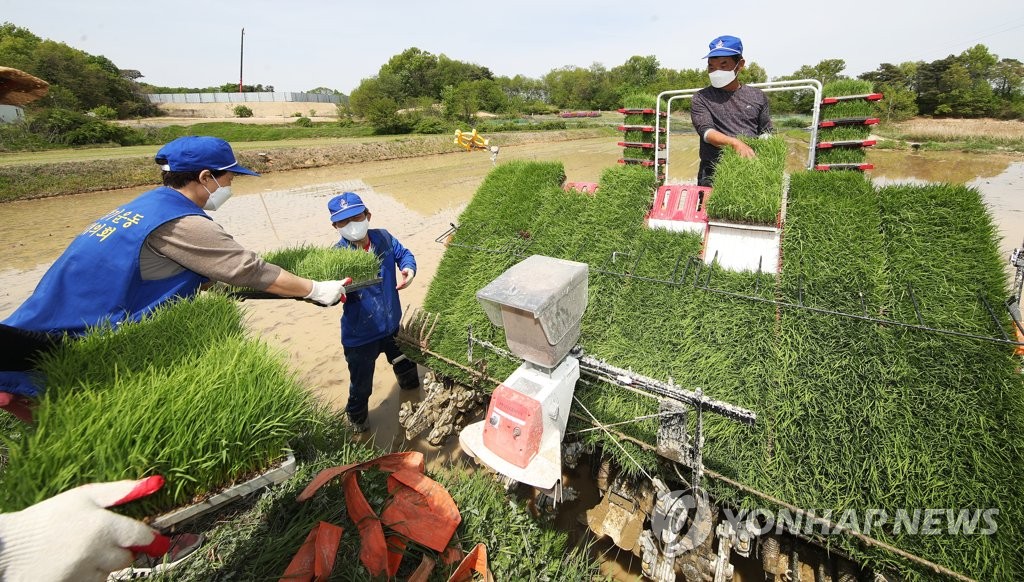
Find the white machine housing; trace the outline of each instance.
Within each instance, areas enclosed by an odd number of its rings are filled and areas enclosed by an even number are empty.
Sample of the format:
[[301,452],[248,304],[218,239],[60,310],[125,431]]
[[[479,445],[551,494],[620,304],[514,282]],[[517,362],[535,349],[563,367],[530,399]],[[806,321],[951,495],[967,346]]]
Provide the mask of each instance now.
[[511,351],[526,361],[494,390],[485,419],[467,426],[460,434],[460,444],[465,452],[490,468],[517,481],[543,489],[552,489],[561,478],[561,444],[567,424],[575,386],[580,374],[578,359],[567,355],[579,338],[581,320],[587,304],[588,265],[581,263],[534,254],[515,265],[478,292],[477,297],[492,323],[505,328],[507,342]]

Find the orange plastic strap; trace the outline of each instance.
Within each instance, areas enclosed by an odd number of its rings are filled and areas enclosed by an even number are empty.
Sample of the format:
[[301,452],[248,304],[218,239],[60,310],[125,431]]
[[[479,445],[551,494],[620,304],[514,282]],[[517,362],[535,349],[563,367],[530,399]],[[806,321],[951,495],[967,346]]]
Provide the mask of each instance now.
[[345,474],[343,481],[345,494],[345,501],[349,516],[356,525],[361,539],[360,556],[361,561],[367,569],[371,576],[379,576],[388,571],[388,551],[381,524],[379,519],[365,498],[359,486],[355,472]]
[[461,521],[461,516],[455,502],[445,488],[421,472],[409,471],[397,471],[388,478],[388,489],[393,497],[391,503],[381,512],[381,522],[396,533],[438,552],[444,552]]
[[[361,539],[360,560],[372,576],[379,576],[385,573],[392,577],[397,573],[405,545],[403,537],[440,552],[445,551],[462,518],[450,494],[442,486],[423,474],[424,464],[422,452],[403,452],[386,455],[370,461],[326,469],[320,472],[298,496],[300,502],[309,499],[321,487],[336,478],[342,478],[348,514],[358,528]],[[369,467],[392,473],[388,480],[388,488],[393,497],[378,519],[358,485],[357,474]],[[383,529],[384,525],[397,534],[385,540]]]
[[448,582],[463,582],[472,581],[474,571],[480,574],[485,582],[494,582],[493,576],[489,570],[487,556],[486,546],[482,543],[478,543],[463,560],[453,574],[449,577]]
[[343,531],[340,527],[321,520],[310,532],[298,552],[293,558],[280,580],[285,581],[319,582],[328,580],[332,571]]

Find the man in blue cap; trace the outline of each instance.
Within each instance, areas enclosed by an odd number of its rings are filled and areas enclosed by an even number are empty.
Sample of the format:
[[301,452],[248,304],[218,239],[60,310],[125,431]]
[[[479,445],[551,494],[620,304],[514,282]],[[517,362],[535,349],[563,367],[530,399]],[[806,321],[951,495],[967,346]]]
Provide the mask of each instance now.
[[745,66],[742,41],[736,37],[726,35],[717,37],[709,43],[709,52],[704,58],[708,59],[707,69],[711,85],[694,94],[691,105],[691,119],[694,127],[700,137],[698,181],[699,186],[712,186],[715,165],[719,158],[723,147],[731,147],[742,157],[755,157],[754,151],[736,136],[756,137],[773,131],[767,98],[761,90],[739,83],[738,76]]
[[336,304],[345,293],[342,281],[320,282],[302,278],[264,261],[255,253],[242,247],[205,212],[219,208],[230,196],[234,175],[259,175],[238,164],[229,144],[220,138],[189,135],[170,142],[158,151],[155,162],[161,167],[163,186],[149,191],[101,217],[78,235],[42,278],[31,296],[0,325],[0,392],[32,397],[38,390],[26,376],[39,352],[53,348],[66,335],[73,337],[84,335],[91,327],[108,323],[115,327],[126,321],[136,321],[167,301],[194,296],[208,281],[218,281],[289,297],[302,297],[324,306]]
[[[352,192],[343,192],[328,201],[331,223],[341,236],[335,247],[373,252],[380,261],[381,283],[352,293],[346,299],[341,320],[341,341],[350,376],[349,394],[346,411],[351,427],[357,432],[365,432],[368,428],[368,409],[377,358],[383,353],[391,364],[400,388],[404,390],[414,390],[420,387],[417,365],[402,353],[395,340],[402,314],[398,291],[408,286],[414,278],[417,266],[414,255],[407,249],[387,230],[368,228],[371,215],[360,196]],[[402,274],[401,282],[397,279],[396,269]]]

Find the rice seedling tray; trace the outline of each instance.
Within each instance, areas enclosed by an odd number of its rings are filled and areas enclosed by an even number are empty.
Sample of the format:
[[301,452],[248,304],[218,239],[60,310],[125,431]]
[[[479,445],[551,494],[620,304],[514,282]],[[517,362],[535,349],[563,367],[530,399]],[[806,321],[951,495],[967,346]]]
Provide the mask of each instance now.
[[842,170],[858,170],[862,171],[867,170],[871,170],[874,168],[873,164],[867,163],[834,163],[832,164],[819,164],[814,167],[814,169],[819,171]]
[[[651,108],[621,108],[617,110],[620,113],[628,115],[652,115],[656,113],[655,109]],[[664,112],[660,112],[660,117],[667,118],[667,112],[662,111]]]
[[150,525],[159,529],[165,529],[178,524],[201,516],[262,488],[279,484],[291,477],[296,472],[296,460],[293,454],[289,452],[279,466],[271,468],[259,475],[214,494],[207,498],[200,501],[160,515],[153,519]]
[[[638,131],[647,133],[651,133],[655,132],[655,127],[650,125],[622,125],[618,126],[618,131]],[[665,133],[667,129],[663,128],[659,128],[659,133]]]
[[876,145],[877,141],[875,140],[843,140],[841,141],[827,141],[819,142],[816,147],[819,149],[824,149],[842,147],[870,147]]
[[822,105],[828,105],[837,103],[841,101],[850,101],[862,99],[866,101],[878,101],[883,98],[883,94],[879,93],[870,93],[868,94],[824,97],[821,102]]
[[[286,297],[263,291],[247,290],[228,291],[228,295],[235,299],[242,301],[249,299],[289,299],[301,301],[305,301],[305,298],[299,297]],[[349,293],[371,287],[382,282],[382,278],[377,277],[356,282],[345,286],[345,292]]]
[[851,117],[847,118],[841,118],[824,120],[819,123],[819,128],[825,128],[834,127],[840,125],[874,125],[879,123],[879,118],[865,117]]

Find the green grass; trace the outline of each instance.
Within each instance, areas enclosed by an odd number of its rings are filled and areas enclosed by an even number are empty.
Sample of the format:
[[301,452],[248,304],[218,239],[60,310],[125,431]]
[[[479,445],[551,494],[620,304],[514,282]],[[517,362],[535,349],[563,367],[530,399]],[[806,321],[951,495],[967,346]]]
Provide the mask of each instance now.
[[155,144],[166,143],[178,137],[189,135],[208,135],[218,137],[230,142],[273,141],[299,139],[346,138],[356,137],[361,138],[372,136],[374,132],[372,126],[361,124],[342,125],[336,122],[315,122],[309,127],[292,124],[249,124],[226,122],[215,122],[211,123],[200,123],[187,126],[174,125],[161,128],[157,131]]

